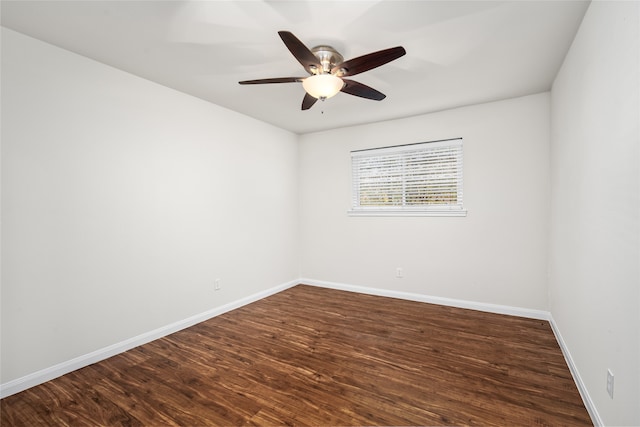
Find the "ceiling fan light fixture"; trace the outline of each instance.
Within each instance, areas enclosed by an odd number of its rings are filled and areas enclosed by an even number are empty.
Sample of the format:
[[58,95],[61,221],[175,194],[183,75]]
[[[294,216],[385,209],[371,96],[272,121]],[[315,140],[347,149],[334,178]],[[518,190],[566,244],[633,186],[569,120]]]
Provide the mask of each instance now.
[[399,46],[367,54],[345,61],[342,55],[331,46],[323,45],[317,46],[310,50],[294,35],[286,30],[277,32],[287,48],[311,76],[307,77],[285,77],[240,81],[239,84],[261,84],[301,82],[306,92],[301,106],[301,110],[307,110],[313,106],[317,100],[324,100],[334,96],[341,91],[347,94],[367,99],[380,101],[386,98],[384,94],[370,87],[350,79],[343,79],[378,67],[394,60],[406,54],[405,48]]
[[331,74],[318,74],[305,78],[302,82],[303,87],[307,93],[315,98],[323,100],[334,96],[343,88],[344,84],[343,80],[336,76]]

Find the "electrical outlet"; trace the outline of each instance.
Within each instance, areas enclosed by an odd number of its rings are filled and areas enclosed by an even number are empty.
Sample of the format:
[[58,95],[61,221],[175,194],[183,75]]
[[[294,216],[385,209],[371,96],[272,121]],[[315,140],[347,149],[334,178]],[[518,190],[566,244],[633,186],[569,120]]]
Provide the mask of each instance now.
[[399,267],[396,270],[396,278],[402,278],[403,276],[403,269]]
[[614,383],[614,376],[610,369],[607,369],[607,386],[606,384],[607,391],[611,399],[613,399]]
[[221,288],[220,283],[220,279],[215,279],[214,282],[214,289],[215,291],[219,291]]

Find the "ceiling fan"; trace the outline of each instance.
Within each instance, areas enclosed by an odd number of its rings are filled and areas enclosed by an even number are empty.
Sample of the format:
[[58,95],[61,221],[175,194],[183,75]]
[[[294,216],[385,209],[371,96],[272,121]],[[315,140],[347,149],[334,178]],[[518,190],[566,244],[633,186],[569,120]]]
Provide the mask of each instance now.
[[356,81],[343,78],[364,72],[388,63],[406,54],[405,48],[399,46],[371,53],[345,61],[342,55],[330,46],[322,45],[309,49],[294,35],[286,30],[277,32],[288,49],[311,76],[305,77],[287,77],[240,81],[240,85],[301,82],[306,92],[302,104],[302,110],[307,110],[313,106],[318,99],[323,100],[331,97],[340,92],[368,99],[380,101],[386,97],[383,93]]

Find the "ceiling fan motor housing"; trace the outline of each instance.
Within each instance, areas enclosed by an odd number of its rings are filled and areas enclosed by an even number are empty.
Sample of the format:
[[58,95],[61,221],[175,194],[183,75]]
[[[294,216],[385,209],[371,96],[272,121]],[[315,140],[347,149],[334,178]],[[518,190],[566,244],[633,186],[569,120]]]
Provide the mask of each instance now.
[[330,73],[332,68],[336,65],[341,64],[344,60],[343,56],[336,50],[333,47],[325,45],[321,45],[312,48],[311,51],[318,59],[322,67],[322,70],[318,70],[315,74],[326,74]]

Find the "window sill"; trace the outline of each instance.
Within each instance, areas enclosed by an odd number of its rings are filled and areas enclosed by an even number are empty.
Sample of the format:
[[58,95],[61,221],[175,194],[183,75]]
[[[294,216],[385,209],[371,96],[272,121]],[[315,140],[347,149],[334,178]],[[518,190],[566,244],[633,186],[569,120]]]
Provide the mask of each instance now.
[[457,209],[453,210],[449,209],[410,210],[373,209],[360,209],[347,211],[348,216],[365,216],[388,217],[418,217],[422,216],[443,217],[464,217],[468,214],[466,209]]

